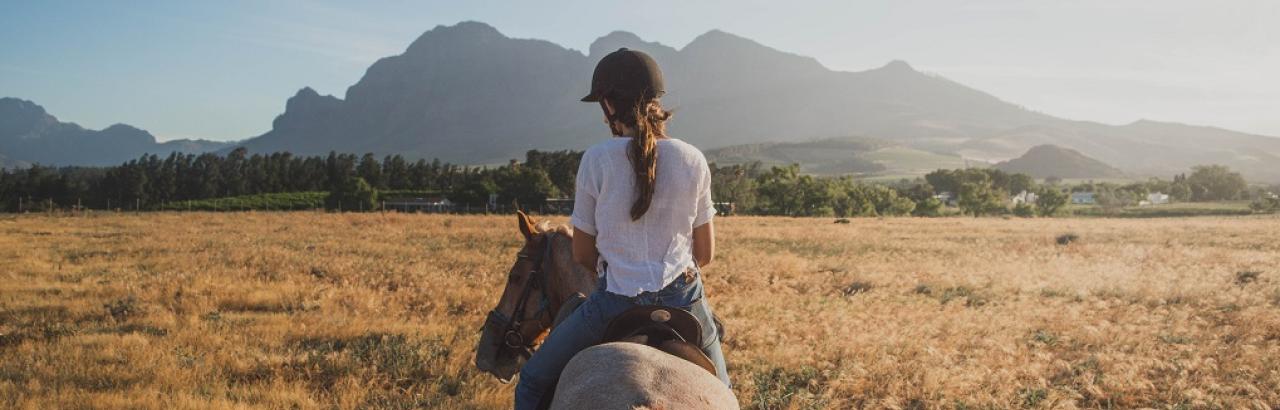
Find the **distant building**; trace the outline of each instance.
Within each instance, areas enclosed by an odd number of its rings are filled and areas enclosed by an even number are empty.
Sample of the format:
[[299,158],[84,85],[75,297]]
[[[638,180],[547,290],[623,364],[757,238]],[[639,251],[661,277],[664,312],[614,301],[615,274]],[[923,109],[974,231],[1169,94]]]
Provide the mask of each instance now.
[[567,215],[572,214],[574,203],[574,198],[547,198],[543,210],[548,214],[558,214]]
[[383,204],[385,209],[390,210],[395,210],[403,212],[430,212],[434,213],[445,212],[450,212],[454,210],[455,204],[446,198],[442,197],[393,197],[385,200]]
[[1023,190],[1018,194],[1013,196],[1011,199],[1013,205],[1026,204],[1035,204],[1038,198],[1038,196],[1034,193]]
[[1075,192],[1071,194],[1071,204],[1080,204],[1089,205],[1096,204],[1095,192]]
[[956,198],[954,194],[948,191],[944,191],[934,195],[934,198],[937,199],[944,204],[948,206],[956,206]]
[[1170,203],[1169,195],[1159,192],[1155,192],[1147,195],[1145,202],[1150,205],[1157,205],[1166,204]]

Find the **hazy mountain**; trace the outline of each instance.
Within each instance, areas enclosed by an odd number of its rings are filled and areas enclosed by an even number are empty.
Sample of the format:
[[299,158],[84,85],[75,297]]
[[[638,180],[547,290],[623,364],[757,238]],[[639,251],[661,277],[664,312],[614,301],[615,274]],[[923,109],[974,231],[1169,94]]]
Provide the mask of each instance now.
[[[484,23],[468,22],[438,27],[424,33],[401,54],[380,59],[340,99],[304,88],[290,99],[267,133],[238,143],[253,152],[291,151],[296,154],[317,155],[331,151],[401,155],[470,164],[503,163],[531,149],[582,149],[607,136],[597,105],[577,102],[587,90],[595,61],[621,46],[647,51],[663,66],[670,90],[663,103],[677,111],[669,132],[704,149],[762,143],[795,143],[842,135],[869,136],[893,142],[900,149],[947,155],[912,155],[911,169],[946,167],[960,157],[991,163],[1018,157],[1034,146],[1050,144],[1075,150],[1136,175],[1169,176],[1200,163],[1223,163],[1256,180],[1280,181],[1280,139],[1211,128],[1147,121],[1121,126],[1066,120],[1031,111],[939,76],[920,72],[902,60],[862,72],[832,71],[812,58],[776,50],[747,39],[713,29],[678,50],[619,30],[596,40],[584,54],[546,41],[510,38]],[[11,160],[68,163],[111,163],[157,147],[148,133],[124,125],[93,132],[53,120],[41,111],[14,119],[0,116],[0,151]],[[193,142],[181,149],[204,149],[208,145]],[[41,135],[27,139],[13,135]]]
[[[322,154],[331,150],[405,155],[467,163],[498,163],[521,156],[526,149],[581,149],[606,136],[597,106],[576,101],[586,91],[594,61],[622,46],[650,52],[664,68],[670,90],[663,103],[676,110],[670,133],[705,149],[757,143],[803,142],[834,135],[869,135],[920,151],[950,153],[991,163],[1016,157],[1037,145],[1052,144],[1071,148],[1135,173],[1167,176],[1198,163],[1219,162],[1240,170],[1252,178],[1280,180],[1280,167],[1269,166],[1280,153],[1280,139],[1243,134],[1219,129],[1149,122],[1120,126],[1065,120],[1034,112],[941,77],[917,71],[904,61],[894,61],[880,68],[859,72],[830,71],[812,58],[780,51],[722,31],[707,32],[680,49],[646,41],[631,33],[616,31],[596,40],[585,55],[545,41],[509,38],[484,23],[467,22],[452,26],[439,26],[421,35],[403,54],[378,60],[342,99],[304,89],[292,98],[270,132],[243,143],[253,152],[287,150],[303,154]],[[954,162],[954,157],[943,155],[939,166]]]
[[508,158],[522,157],[526,149],[582,147],[591,137],[602,138],[603,123],[595,117],[598,107],[577,102],[589,82],[592,64],[586,56],[545,41],[507,38],[490,26],[479,23],[462,23],[449,27],[436,27],[413,42],[403,54],[381,59],[369,68],[363,78],[348,89],[345,100],[321,95],[305,88],[289,100],[284,114],[276,119],[270,132],[242,143],[252,152],[288,150],[298,154],[321,154],[329,151],[391,153],[422,158],[434,157],[462,163],[503,162]]
[[1124,172],[1105,163],[1089,157],[1075,150],[1052,145],[1039,145],[1032,148],[1020,157],[996,164],[995,167],[1010,173],[1024,173],[1036,178],[1060,177],[1065,178],[1115,178],[1124,176]]
[[904,62],[894,62],[882,68],[859,73],[830,71],[811,58],[779,51],[721,31],[710,31],[679,50],[623,32],[613,32],[592,43],[589,57],[545,41],[507,38],[487,24],[469,22],[439,27],[422,34],[403,54],[378,60],[342,100],[304,89],[292,98],[270,132],[243,144],[254,152],[288,149],[301,154],[319,154],[331,150],[394,153],[472,163],[501,162],[532,148],[582,148],[605,135],[597,106],[576,101],[586,91],[595,60],[622,46],[649,52],[663,65],[670,91],[663,102],[678,111],[670,132],[699,146],[709,148],[783,138],[797,142],[832,135],[872,135],[881,137],[943,140],[1052,119],[1023,109],[942,78],[917,72]]
[[793,163],[800,164],[802,172],[827,175],[854,174],[879,177],[896,177],[923,174],[938,168],[960,168],[966,164],[959,156],[931,153],[882,139],[858,137],[844,137],[801,142],[779,143],[757,143],[736,145],[705,151],[709,161],[721,166],[757,162],[767,166],[785,166]]
[[230,143],[199,140],[177,140],[160,143],[149,132],[124,124],[116,124],[102,130],[88,130],[74,123],[60,122],[57,118],[47,113],[44,108],[30,101],[13,98],[0,98],[0,166],[19,166],[31,163],[50,165],[113,165],[137,158],[145,153],[166,154],[173,152],[205,152],[227,147]]

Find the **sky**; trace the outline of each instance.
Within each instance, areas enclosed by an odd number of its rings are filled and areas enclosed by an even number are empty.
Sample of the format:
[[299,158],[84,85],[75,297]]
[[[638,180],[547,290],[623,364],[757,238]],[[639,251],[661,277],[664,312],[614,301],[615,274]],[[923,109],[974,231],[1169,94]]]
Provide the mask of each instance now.
[[781,50],[814,57],[830,69],[859,72],[902,59],[921,71],[938,74],[1030,109],[1065,118],[1120,124],[1146,119],[1213,126],[1280,137],[1280,14],[1280,0],[1078,0],[864,1],[650,0],[642,2],[562,1],[380,1],[358,2],[281,0],[265,1],[230,0],[213,2],[16,0],[0,2],[0,95],[33,100],[61,120],[96,129],[123,122],[153,132],[161,141],[186,137],[234,141],[267,132],[289,97],[305,86],[341,98],[377,58],[399,54],[419,35],[436,26],[471,20],[489,23],[510,37],[545,39],[575,50],[586,50],[593,40],[617,29],[633,32],[645,39],[680,48],[703,32],[718,28]]

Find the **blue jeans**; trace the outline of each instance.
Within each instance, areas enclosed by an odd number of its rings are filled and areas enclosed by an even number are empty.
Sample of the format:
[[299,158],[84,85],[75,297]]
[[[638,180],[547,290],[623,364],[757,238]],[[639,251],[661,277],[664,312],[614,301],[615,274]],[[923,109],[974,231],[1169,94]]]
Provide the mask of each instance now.
[[611,320],[636,305],[659,305],[680,308],[690,312],[701,322],[703,333],[703,351],[715,365],[718,377],[728,386],[729,380],[717,330],[713,321],[711,308],[706,302],[701,277],[697,273],[690,282],[687,275],[681,275],[665,288],[655,292],[644,292],[632,298],[608,292],[606,288],[607,277],[601,280],[596,291],[548,335],[541,346],[522,368],[515,392],[515,410],[536,409],[541,400],[553,389],[562,371],[572,357],[582,350],[599,342]]

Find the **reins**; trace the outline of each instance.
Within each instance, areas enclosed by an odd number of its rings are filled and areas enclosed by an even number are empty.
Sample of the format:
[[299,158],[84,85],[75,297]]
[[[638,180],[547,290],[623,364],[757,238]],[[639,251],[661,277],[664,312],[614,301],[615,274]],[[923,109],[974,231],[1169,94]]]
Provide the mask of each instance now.
[[[527,359],[533,354],[533,345],[531,340],[527,341],[520,331],[527,308],[527,303],[532,291],[536,289],[541,290],[541,300],[532,320],[541,320],[548,313],[550,302],[546,287],[547,274],[544,265],[551,257],[552,248],[551,244],[556,236],[556,232],[549,232],[543,239],[543,250],[540,258],[534,261],[534,267],[530,272],[519,297],[512,315],[508,317],[495,309],[489,313],[489,321],[502,323],[504,328],[502,346]],[[522,252],[516,256],[520,259],[530,259],[529,255]]]

